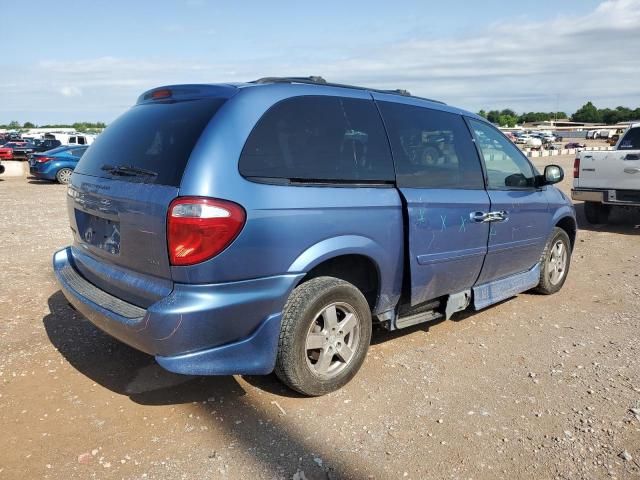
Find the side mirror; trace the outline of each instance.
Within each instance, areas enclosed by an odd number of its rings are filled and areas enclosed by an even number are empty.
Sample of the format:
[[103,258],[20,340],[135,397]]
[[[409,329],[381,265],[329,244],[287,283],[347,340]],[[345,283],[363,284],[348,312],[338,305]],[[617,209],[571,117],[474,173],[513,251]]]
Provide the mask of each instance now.
[[547,185],[555,184],[561,182],[564,178],[564,171],[560,166],[556,165],[547,165],[544,170],[544,184]]

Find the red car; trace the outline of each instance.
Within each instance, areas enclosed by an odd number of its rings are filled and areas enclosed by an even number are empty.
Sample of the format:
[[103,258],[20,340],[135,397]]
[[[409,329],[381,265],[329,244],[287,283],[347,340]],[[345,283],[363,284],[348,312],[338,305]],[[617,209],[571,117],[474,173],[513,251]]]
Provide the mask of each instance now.
[[5,147],[4,146],[0,147],[0,160],[9,160],[13,159],[13,149],[9,147]]
[[10,142],[6,143],[0,147],[0,160],[10,160],[14,159],[14,154],[13,149],[17,147],[21,147],[27,144],[27,142],[17,141],[13,141],[15,142]]

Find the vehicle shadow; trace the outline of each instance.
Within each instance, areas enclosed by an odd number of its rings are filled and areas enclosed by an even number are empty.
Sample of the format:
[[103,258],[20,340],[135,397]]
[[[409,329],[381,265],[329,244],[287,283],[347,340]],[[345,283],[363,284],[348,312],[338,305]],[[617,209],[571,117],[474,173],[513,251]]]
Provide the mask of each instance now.
[[35,177],[27,177],[27,181],[29,184],[44,185],[57,185],[57,182],[49,180],[41,179],[39,179]]
[[591,225],[586,219],[584,212],[584,202],[574,203],[578,224],[578,228],[582,230],[613,233],[629,235],[640,235],[640,209],[635,211],[617,207],[612,208],[607,224]]
[[[181,404],[202,418],[210,419],[208,427],[213,432],[231,437],[278,478],[283,477],[290,478],[301,469],[308,480],[334,478],[363,478],[364,474],[349,463],[348,458],[318,436],[310,437],[297,425],[295,417],[282,415],[275,407],[268,412],[246,392],[244,387],[233,376],[199,377],[174,374],[163,370],[152,357],[127,346],[99,330],[71,307],[59,290],[48,299],[49,312],[43,319],[45,330],[51,342],[65,359],[79,372],[105,388],[119,395],[125,395],[138,404],[153,406]],[[278,383],[274,375],[261,377],[253,376],[244,377],[249,384],[272,395],[276,401],[280,396],[298,397],[304,402],[318,400],[303,398]],[[384,478],[385,474],[368,465],[375,478]],[[324,461],[321,466],[313,460],[320,454]],[[216,417],[229,420],[219,422]]]

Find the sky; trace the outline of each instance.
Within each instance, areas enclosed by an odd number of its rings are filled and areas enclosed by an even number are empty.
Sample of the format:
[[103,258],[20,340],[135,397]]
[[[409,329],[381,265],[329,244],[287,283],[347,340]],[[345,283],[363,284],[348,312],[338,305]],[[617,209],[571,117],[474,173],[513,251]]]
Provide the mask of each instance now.
[[32,0],[25,2],[2,2],[0,40],[3,47],[0,81],[0,122],[67,123],[77,121],[111,121],[133,104],[140,93],[156,86],[179,83],[243,82],[266,76],[297,76],[320,75],[332,82],[366,85],[375,88],[404,88],[416,95],[434,98],[471,111],[511,108],[517,112],[558,110],[571,113],[590,99],[600,108],[621,106],[640,107],[640,0],[612,0],[464,1],[390,0],[305,2],[300,0],[226,2],[209,0],[50,1]]

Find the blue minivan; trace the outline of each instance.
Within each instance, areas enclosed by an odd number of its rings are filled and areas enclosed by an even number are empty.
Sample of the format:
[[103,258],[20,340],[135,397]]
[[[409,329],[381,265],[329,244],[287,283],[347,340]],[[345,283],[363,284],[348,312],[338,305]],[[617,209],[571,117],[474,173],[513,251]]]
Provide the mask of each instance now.
[[483,118],[436,101],[416,97],[403,90],[386,91],[329,83],[318,77],[268,78],[241,84],[167,86],[150,90],[100,135],[79,162],[69,184],[67,202],[74,244],[54,254],[53,266],[61,288],[72,305],[98,327],[126,344],[154,356],[160,365],[171,372],[202,375],[267,374],[273,371],[291,388],[308,395],[320,395],[342,387],[355,375],[365,359],[374,323],[391,330],[449,317],[467,308],[478,310],[530,289],[547,295],[558,291],[566,279],[576,235],[575,211],[570,200],[552,185],[564,179],[561,168],[550,164],[541,174],[501,132]]

